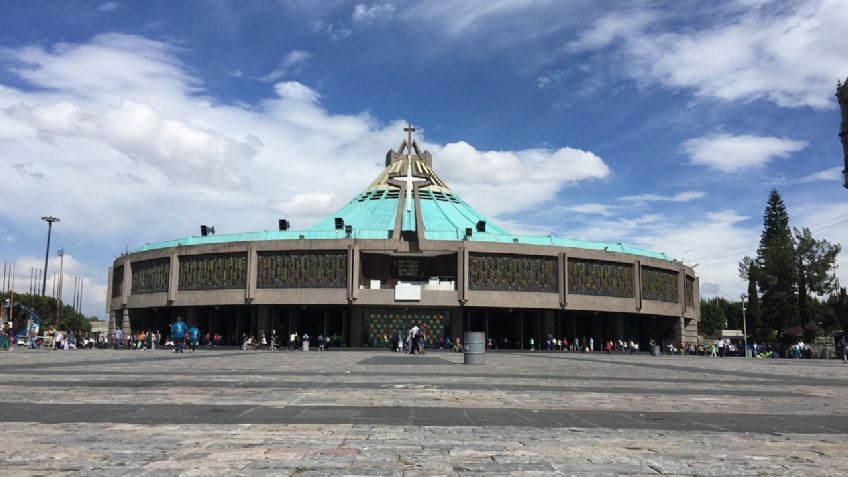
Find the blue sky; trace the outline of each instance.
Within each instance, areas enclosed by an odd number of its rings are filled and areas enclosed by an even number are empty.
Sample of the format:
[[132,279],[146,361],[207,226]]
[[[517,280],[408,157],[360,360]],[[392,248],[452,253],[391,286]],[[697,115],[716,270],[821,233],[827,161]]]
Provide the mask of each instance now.
[[[848,77],[848,49],[843,48],[848,2],[838,0],[689,2],[509,1],[356,1],[0,2],[0,258],[17,266],[17,288],[27,290],[30,267],[44,267],[45,215],[58,216],[51,248],[65,247],[66,301],[73,275],[87,278],[83,312],[104,316],[107,266],[126,248],[197,233],[200,223],[214,224],[219,234],[275,228],[277,218],[289,218],[294,228],[307,227],[345,203],[377,176],[386,151],[399,145],[406,120],[419,127],[419,140],[433,153],[435,170],[467,201],[511,231],[626,243],[667,253],[697,267],[704,295],[738,296],[745,286],[735,272],[739,258],[755,252],[768,191],[774,186],[783,194],[794,227],[810,226],[817,237],[845,243],[848,236],[848,191],[841,187],[838,111],[834,95],[837,79]],[[59,265],[51,256],[50,275]]]

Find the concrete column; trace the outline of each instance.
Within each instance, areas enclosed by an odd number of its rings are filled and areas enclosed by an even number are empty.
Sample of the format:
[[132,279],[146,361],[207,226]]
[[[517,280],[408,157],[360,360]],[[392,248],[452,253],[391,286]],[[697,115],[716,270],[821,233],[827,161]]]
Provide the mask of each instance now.
[[461,247],[458,251],[457,256],[457,287],[459,303],[464,305],[467,301],[468,281],[468,252],[465,247]]
[[131,292],[132,273],[130,260],[126,257],[123,262],[123,277],[121,299],[121,305],[126,306],[128,302],[128,298]]
[[109,314],[108,331],[108,335],[114,335],[114,333],[116,329],[116,320],[115,311],[110,311]]
[[132,335],[132,327],[131,327],[129,311],[127,308],[124,308],[122,314],[122,331],[125,339]]
[[254,245],[250,245],[247,250],[246,278],[245,291],[245,300],[248,304],[254,299],[255,295],[257,280],[257,272],[258,256]]
[[559,269],[558,278],[559,284],[560,306],[565,309],[568,301],[568,258],[567,254],[563,252],[560,255],[558,262]]
[[169,275],[169,283],[167,295],[167,300],[169,305],[175,301],[179,283],[179,259],[175,248],[175,250],[171,252],[170,258]]
[[634,297],[636,304],[636,311],[640,312],[642,307],[641,286],[641,260],[636,260],[634,264]]
[[107,282],[106,305],[106,312],[111,314],[112,302],[113,298],[112,294],[113,278],[113,267],[109,267],[107,275]]

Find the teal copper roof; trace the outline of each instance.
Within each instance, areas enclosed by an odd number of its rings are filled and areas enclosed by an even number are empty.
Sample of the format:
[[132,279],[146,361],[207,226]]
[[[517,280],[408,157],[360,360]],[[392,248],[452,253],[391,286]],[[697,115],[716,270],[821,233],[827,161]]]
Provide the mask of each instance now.
[[[180,246],[220,243],[279,240],[354,239],[400,239],[400,235],[411,232],[421,240],[511,243],[611,251],[669,260],[667,255],[633,247],[619,243],[613,244],[547,236],[536,236],[513,234],[492,222],[465,202],[438,177],[431,167],[431,158],[428,152],[421,153],[413,140],[411,148],[405,140],[398,152],[391,151],[387,154],[386,167],[367,189],[356,196],[333,214],[304,230],[294,231],[268,231],[188,237],[174,240],[145,244],[137,252]],[[336,217],[352,228],[349,237],[344,228],[336,229]],[[477,231],[477,223],[485,221],[485,232]],[[418,209],[422,231],[418,230]],[[472,234],[466,237],[466,229],[471,229]],[[405,147],[409,154],[402,154]],[[417,201],[414,193],[417,188]]]

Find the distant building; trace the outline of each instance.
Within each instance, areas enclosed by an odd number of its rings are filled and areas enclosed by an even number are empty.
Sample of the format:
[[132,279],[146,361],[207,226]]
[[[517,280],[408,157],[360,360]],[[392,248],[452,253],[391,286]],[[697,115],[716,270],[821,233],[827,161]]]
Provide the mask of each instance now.
[[838,83],[837,85],[836,96],[840,105],[841,115],[841,123],[839,135],[843,148],[844,166],[843,171],[844,187],[848,188],[848,79],[847,77],[845,83]]
[[[387,152],[384,171],[339,211],[309,228],[291,231],[287,220],[280,220],[279,230],[225,235],[206,234],[150,244],[117,259],[109,270],[109,331],[122,326],[125,335],[135,329],[165,329],[178,316],[206,331],[237,339],[243,334],[265,333],[337,336],[348,346],[382,346],[385,338],[416,325],[422,327],[431,340],[463,335],[463,331],[483,331],[501,347],[528,348],[530,338],[543,346],[548,336],[592,338],[598,350],[605,340],[624,338],[640,342],[645,350],[650,339],[662,342],[697,341],[699,283],[693,269],[662,254],[615,243],[589,242],[556,237],[513,234],[490,221],[465,202],[436,174],[429,151],[421,152],[407,127],[408,136],[397,151]],[[506,193],[493,187],[492,196]]]

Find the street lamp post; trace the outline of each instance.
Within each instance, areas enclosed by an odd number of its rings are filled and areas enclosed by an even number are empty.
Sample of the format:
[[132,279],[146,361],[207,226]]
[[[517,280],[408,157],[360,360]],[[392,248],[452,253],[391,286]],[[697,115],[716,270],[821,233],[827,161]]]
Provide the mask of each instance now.
[[58,280],[58,287],[56,293],[56,325],[57,327],[59,322],[60,316],[60,312],[62,296],[63,273],[64,249],[59,249],[57,253],[60,258],[60,270]]
[[742,302],[742,306],[743,328],[743,338],[745,358],[749,357],[749,353],[747,345],[747,331],[745,311],[745,300],[747,297],[746,293],[741,295]]
[[46,277],[47,273],[48,263],[52,225],[53,222],[58,222],[61,220],[55,217],[49,216],[44,216],[40,218],[48,222],[48,235],[46,252],[45,257],[45,265],[43,273],[43,282],[41,295],[44,296],[46,292]]

